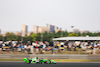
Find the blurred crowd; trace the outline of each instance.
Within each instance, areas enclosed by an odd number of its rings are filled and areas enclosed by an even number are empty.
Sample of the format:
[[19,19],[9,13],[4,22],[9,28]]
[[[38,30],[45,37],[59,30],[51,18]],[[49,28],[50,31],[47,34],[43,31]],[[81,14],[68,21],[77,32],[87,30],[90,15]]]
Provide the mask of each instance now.
[[13,52],[23,52],[24,53],[25,52],[35,54],[40,52],[41,54],[46,51],[50,50],[51,53],[53,53],[53,45],[54,47],[53,42],[49,42],[45,41],[45,42],[38,41],[32,42],[28,41],[27,43],[24,43],[20,41],[21,42],[13,41],[15,42],[8,41],[6,42],[2,43],[4,42],[0,42],[0,51],[6,52],[4,51],[8,52],[12,51]]
[[4,51],[8,52],[12,51],[10,52],[18,52],[35,54],[39,53],[42,54],[47,51],[51,51],[49,52],[53,54],[54,53],[56,52],[54,51],[58,51],[59,53],[64,50],[70,51],[74,50],[72,51],[77,51],[78,49],[82,49],[82,51],[87,51],[85,50],[90,49],[86,52],[90,52],[92,54],[96,54],[97,49],[99,52],[100,50],[100,41],[76,41],[72,42],[66,41],[56,41],[52,42],[54,41],[49,42],[45,41],[44,42],[38,41],[32,42],[28,41],[27,43],[24,43],[20,41],[19,42],[15,41],[14,42],[10,41],[5,42],[3,43],[4,42],[0,42],[0,51],[4,52],[2,51],[6,52]]
[[[65,45],[67,48],[67,50],[71,50],[74,49],[74,51],[75,51],[80,48],[81,49],[83,50],[81,51],[84,51],[88,53],[95,54],[96,54],[96,53],[98,50],[100,54],[100,41],[74,41],[76,42],[68,43],[66,41]],[[66,45],[66,43],[67,43],[67,44]]]

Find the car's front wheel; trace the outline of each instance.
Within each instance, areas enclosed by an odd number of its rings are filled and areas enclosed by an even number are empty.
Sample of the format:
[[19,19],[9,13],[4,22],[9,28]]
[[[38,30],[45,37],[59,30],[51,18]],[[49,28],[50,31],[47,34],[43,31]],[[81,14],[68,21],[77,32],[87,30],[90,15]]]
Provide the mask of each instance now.
[[26,64],[30,64],[31,62],[32,61],[27,59],[25,62]]

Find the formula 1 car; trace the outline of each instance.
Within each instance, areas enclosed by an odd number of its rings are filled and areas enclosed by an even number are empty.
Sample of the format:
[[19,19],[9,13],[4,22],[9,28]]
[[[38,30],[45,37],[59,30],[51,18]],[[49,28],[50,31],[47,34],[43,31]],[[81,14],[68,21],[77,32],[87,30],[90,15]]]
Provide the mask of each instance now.
[[27,64],[34,63],[47,64],[56,64],[56,63],[54,60],[46,59],[41,58],[43,59],[38,59],[38,57],[33,58],[32,59],[30,58],[24,58],[24,62]]

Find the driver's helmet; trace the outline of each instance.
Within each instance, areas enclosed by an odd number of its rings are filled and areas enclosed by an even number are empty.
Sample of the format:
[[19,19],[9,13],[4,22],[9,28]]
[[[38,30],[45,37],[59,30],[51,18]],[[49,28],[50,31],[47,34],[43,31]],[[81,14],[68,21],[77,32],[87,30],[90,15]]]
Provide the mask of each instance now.
[[35,58],[38,59],[38,57]]

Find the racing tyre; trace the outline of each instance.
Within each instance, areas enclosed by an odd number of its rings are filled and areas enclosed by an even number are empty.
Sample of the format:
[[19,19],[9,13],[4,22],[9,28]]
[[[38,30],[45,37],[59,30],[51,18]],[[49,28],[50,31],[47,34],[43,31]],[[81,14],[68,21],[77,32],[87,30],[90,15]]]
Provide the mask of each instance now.
[[26,64],[30,64],[31,62],[31,60],[26,60],[25,62]]
[[51,64],[51,61],[49,60],[46,61],[47,64]]

